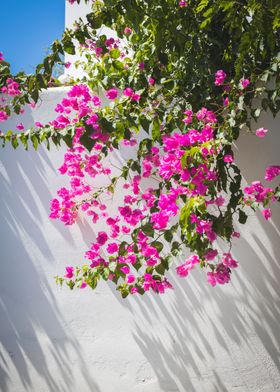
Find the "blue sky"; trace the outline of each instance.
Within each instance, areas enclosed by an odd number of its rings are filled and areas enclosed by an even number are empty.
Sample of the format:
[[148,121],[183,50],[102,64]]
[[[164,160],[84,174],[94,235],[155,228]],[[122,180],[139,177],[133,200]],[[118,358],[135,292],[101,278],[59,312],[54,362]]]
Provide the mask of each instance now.
[[47,49],[54,40],[61,37],[64,29],[65,7],[65,0],[0,0],[0,13],[1,17],[0,30],[0,51],[3,52],[5,60],[11,63],[11,68],[13,73],[24,71],[28,73],[32,72],[37,64],[41,62],[45,55]]

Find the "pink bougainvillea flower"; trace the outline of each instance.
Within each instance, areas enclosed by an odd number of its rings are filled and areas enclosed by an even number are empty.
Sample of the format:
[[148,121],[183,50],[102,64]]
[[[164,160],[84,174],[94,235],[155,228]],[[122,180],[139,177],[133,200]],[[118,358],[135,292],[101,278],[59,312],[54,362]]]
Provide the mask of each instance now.
[[177,267],[176,270],[177,274],[181,277],[184,277],[188,276],[189,271],[194,268],[195,264],[201,263],[200,262],[200,260],[198,256],[196,255],[192,255],[187,259],[185,263]]
[[218,70],[215,75],[215,85],[217,85],[218,86],[223,84],[227,76],[227,74],[222,70]]
[[118,251],[118,247],[119,248],[117,243],[112,243],[108,244],[107,248],[107,252],[110,254],[112,254]]
[[116,88],[112,88],[110,89],[106,92],[106,96],[109,100],[113,100],[117,98],[118,94],[118,90]]
[[132,97],[134,93],[133,89],[132,89],[128,87],[123,90],[123,94],[128,97]]
[[230,253],[223,253],[222,261],[224,265],[230,268],[237,268],[238,266],[238,265],[237,261],[233,259]]
[[221,196],[217,197],[215,200],[215,204],[220,207],[224,205],[225,201],[225,199]]
[[144,70],[145,66],[145,63],[144,62],[140,62],[138,65],[138,66],[140,70]]
[[101,100],[98,96],[94,96],[92,97],[92,101],[94,105],[95,106],[101,106]]
[[130,270],[131,269],[127,266],[124,266],[119,269],[126,275],[129,274]]
[[70,266],[66,266],[68,267],[65,267],[66,273],[64,276],[66,278],[71,279],[74,275],[74,267]]
[[156,213],[152,213],[151,216],[151,222],[153,223],[153,227],[158,230],[161,230],[166,228],[169,220],[169,215],[165,213],[167,212],[161,211],[163,212]]
[[190,124],[193,120],[193,111],[190,109],[188,109],[184,111],[184,115],[186,116],[183,120],[184,123],[186,124]]
[[182,6],[187,6],[187,2],[185,1],[179,1],[179,6],[184,7]]
[[243,88],[245,88],[250,84],[250,80],[248,79],[241,79],[240,81]]
[[222,263],[219,263],[216,267],[215,278],[217,283],[222,284],[222,285],[228,283],[230,280],[230,269]]
[[0,61],[4,61],[4,57],[2,52],[0,52]]
[[3,122],[7,120],[8,118],[8,116],[6,112],[4,111],[0,111],[0,122]]
[[208,272],[207,275],[207,279],[210,284],[214,287],[216,286],[216,284],[215,273],[211,272]]
[[129,35],[132,33],[132,29],[129,27],[125,27],[124,30],[124,34]]
[[260,138],[264,138],[266,134],[268,131],[268,130],[262,127],[260,129],[259,127],[256,131],[256,136],[258,136]]
[[176,266],[176,271],[178,275],[178,276],[183,277],[187,277],[189,273],[190,268],[188,267],[190,266],[185,263],[181,265],[177,267]]
[[35,125],[39,128],[43,128],[43,124],[42,123],[37,121],[36,123],[35,121]]
[[131,229],[130,228],[126,226],[122,226],[122,232],[126,234],[130,233]]
[[148,79],[149,86],[150,85],[154,85],[155,81],[155,79],[151,77]]
[[217,283],[222,285],[228,283],[230,280],[230,270],[227,266],[222,263],[219,263],[216,267],[216,268],[215,272],[208,272],[207,275],[207,279],[210,284],[214,287]]
[[274,165],[266,168],[265,175],[265,180],[270,181],[271,181],[276,177],[280,175],[280,166]]
[[84,281],[83,281],[80,286],[80,289],[84,289],[87,285],[88,284]]
[[229,98],[228,97],[224,97],[226,98],[223,98],[223,104],[224,106],[228,106],[229,102]]
[[98,244],[102,246],[103,245],[107,242],[108,238],[108,236],[106,232],[102,231],[98,233],[96,240]]
[[226,154],[228,155],[225,155],[223,159],[224,161],[224,162],[228,163],[232,163],[234,160],[233,161],[233,156],[230,154]]
[[213,249],[209,249],[211,250],[208,250],[204,257],[206,257],[204,258],[208,261],[211,261],[215,259],[215,258],[218,254],[218,251]]
[[267,209],[263,209],[261,212],[265,219],[268,220],[271,218],[271,209],[269,208],[265,208]]
[[68,61],[68,63],[67,61],[64,65],[66,69],[70,68],[71,64],[72,63]]
[[17,129],[22,131],[23,129],[24,131],[24,125],[21,123],[19,123],[16,127]]
[[139,94],[135,93],[134,93],[131,98],[132,101],[139,101],[141,97]]
[[129,283],[129,284],[134,282],[135,280],[135,276],[132,274],[128,275],[127,276],[127,283]]

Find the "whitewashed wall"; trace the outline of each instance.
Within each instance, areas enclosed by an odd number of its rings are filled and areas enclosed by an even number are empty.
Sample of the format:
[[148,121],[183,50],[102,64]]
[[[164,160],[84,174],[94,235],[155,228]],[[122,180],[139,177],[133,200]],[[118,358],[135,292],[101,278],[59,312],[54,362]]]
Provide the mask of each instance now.
[[[86,21],[86,16],[91,10],[91,6],[90,2],[86,4],[83,0],[81,0],[80,4],[71,4],[66,1],[65,24],[66,27],[72,29],[75,21],[79,20],[80,18]],[[83,72],[80,66],[76,68],[74,65],[75,61],[80,60],[80,59],[85,60],[84,56],[81,57],[78,52],[74,55],[65,54],[65,62],[70,62],[72,65],[67,69],[65,74],[62,80],[68,75],[75,78],[80,78],[83,76]],[[108,36],[108,37],[112,37],[117,38],[116,33],[110,29],[104,26],[99,29],[99,35],[104,34]]]
[[[195,270],[187,280],[173,279],[175,290],[161,296],[131,297],[122,301],[114,289],[103,282],[96,292],[85,290],[71,292],[57,287],[53,278],[57,274],[62,274],[66,264],[80,262],[84,251],[96,235],[83,219],[74,227],[68,228],[49,219],[49,202],[63,179],[55,170],[62,163],[63,151],[54,148],[49,152],[42,148],[37,152],[19,149],[15,151],[8,146],[1,153],[1,184],[0,188],[1,206],[1,275],[0,279],[1,309],[0,323],[1,355],[0,385],[3,391],[13,392],[30,391],[95,391],[107,392],[156,391],[237,391],[268,392],[280,390],[279,324],[280,320],[279,283],[280,276],[279,265],[280,242],[279,237],[280,218],[279,207],[275,206],[272,222],[267,222],[258,214],[251,218],[246,228],[241,229],[242,237],[235,245],[234,254],[240,262],[240,268],[233,274],[232,285],[214,288],[206,284],[204,274]],[[279,163],[279,122],[268,117],[262,121],[270,130],[265,140],[260,140],[251,135],[241,136],[237,156],[247,181],[262,178],[265,165]],[[22,120],[27,125],[32,125],[35,120],[45,122],[53,117],[53,108],[65,93],[63,88],[50,90],[42,94],[41,106],[35,111],[28,110]],[[14,129],[19,118],[12,120],[6,127]]]
[[[63,150],[39,148],[38,152],[12,149],[8,146],[0,152],[0,197],[1,201],[0,238],[1,259],[0,292],[0,389],[5,392],[67,392],[177,392],[276,392],[280,391],[280,285],[280,236],[280,207],[275,205],[272,221],[266,223],[260,214],[252,216],[245,228],[241,228],[242,238],[235,243],[234,254],[241,264],[233,275],[231,284],[223,287],[211,288],[201,270],[194,271],[188,279],[182,280],[171,274],[175,289],[162,296],[152,295],[139,298],[135,296],[122,300],[113,286],[102,283],[95,292],[86,289],[72,292],[57,287],[53,277],[63,273],[65,265],[81,262],[84,252],[95,237],[95,233],[85,220],[70,228],[49,219],[49,202],[64,179],[56,172],[63,159]],[[280,117],[276,121],[266,115],[257,126],[265,125],[270,131],[263,141],[250,134],[240,137],[236,155],[246,181],[262,178],[267,164],[279,164],[280,135],[279,130]],[[53,108],[65,94],[66,89],[50,89],[42,94],[42,104],[34,111],[28,110],[21,120],[28,126],[39,120],[45,122],[53,118]],[[0,130],[14,129],[19,118],[14,118]]]

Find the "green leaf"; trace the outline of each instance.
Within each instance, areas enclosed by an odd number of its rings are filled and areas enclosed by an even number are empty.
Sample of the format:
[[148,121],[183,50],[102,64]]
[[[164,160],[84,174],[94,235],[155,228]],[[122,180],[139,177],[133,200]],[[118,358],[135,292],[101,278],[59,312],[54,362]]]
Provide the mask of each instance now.
[[75,53],[75,47],[70,37],[71,36],[69,36],[65,34],[62,39],[63,48],[64,52],[69,53],[67,54],[74,55]]
[[81,137],[80,140],[83,146],[90,152],[92,149],[95,143],[95,140],[90,137],[93,132],[93,128],[89,125],[86,125],[85,123],[84,128],[85,126],[85,131]]
[[164,246],[161,242],[157,241],[153,241],[151,244],[151,246],[152,246],[157,249],[158,252],[160,253],[162,250]]
[[86,281],[89,286],[93,289],[95,289],[97,286],[98,280],[96,276],[94,276],[92,277]]
[[153,121],[152,126],[152,137],[153,141],[159,141],[161,137],[160,123],[158,119],[157,119]]
[[140,117],[140,124],[141,126],[147,134],[149,134],[149,130],[151,122],[144,117]]
[[163,264],[162,263],[158,265],[155,267],[156,272],[157,272],[161,275],[165,275],[165,268]]
[[200,12],[209,4],[209,0],[201,0],[197,6],[195,10],[199,13]]
[[239,221],[241,224],[245,224],[247,220],[248,216],[247,215],[244,211],[240,210],[239,211]]
[[88,14],[87,15],[86,17],[88,22],[91,27],[91,28],[96,29],[100,28],[102,25],[102,18],[96,13],[93,12]]
[[11,142],[12,145],[15,150],[18,146],[19,145],[17,137],[12,137]]
[[164,232],[164,238],[166,241],[170,243],[171,241],[172,243],[173,235],[173,234],[171,230],[168,230]]
[[119,71],[122,71],[124,69],[124,65],[123,62],[122,62],[118,60],[114,60],[113,62],[112,60],[112,64],[115,69]]
[[181,251],[179,242],[175,241],[172,244],[171,253],[173,256],[177,256],[183,251]]
[[139,262],[133,264],[133,268],[137,269],[136,270],[136,271],[140,271],[139,270],[142,266],[143,265]]
[[38,136],[34,134],[32,136],[31,134],[31,139],[33,146],[35,150],[35,152],[38,148],[39,141],[38,140]]
[[149,223],[145,224],[145,225],[141,227],[141,229],[145,235],[149,236],[150,237],[154,237],[154,229],[151,223]]
[[121,53],[120,50],[116,49],[111,49],[109,53],[111,58],[116,59],[118,59],[119,58]]
[[128,245],[126,241],[124,241],[120,244],[118,253],[120,256],[124,256],[127,252],[126,247],[127,249],[127,245]]
[[108,280],[110,273],[110,272],[109,268],[104,268],[102,274],[102,278],[106,281]]

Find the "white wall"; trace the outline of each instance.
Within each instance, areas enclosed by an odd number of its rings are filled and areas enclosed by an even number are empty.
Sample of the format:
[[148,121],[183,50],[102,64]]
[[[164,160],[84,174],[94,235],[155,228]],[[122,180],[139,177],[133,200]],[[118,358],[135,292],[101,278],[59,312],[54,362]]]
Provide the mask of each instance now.
[[89,13],[91,8],[90,3],[86,4],[84,0],[81,0],[80,4],[70,4],[67,0],[66,3],[65,22],[65,26],[71,29],[74,23],[74,22],[80,18],[84,18],[85,17],[87,13]]
[[[65,24],[66,28],[72,29],[74,22],[80,18],[86,20],[85,16],[91,11],[91,6],[90,2],[86,4],[83,0],[81,0],[80,4],[71,4],[66,1],[65,20]],[[72,65],[66,70],[66,74],[72,77],[79,78],[83,78],[84,74],[81,67],[75,67],[74,65],[75,61],[80,60],[80,59],[85,60],[85,56],[81,56],[77,53],[74,55],[65,54],[65,62],[70,62]],[[104,26],[99,29],[99,34],[104,34],[108,36],[108,37],[112,37],[117,38],[116,34],[110,29]]]
[[[87,4],[82,0],[80,4],[71,4],[67,1],[66,0],[65,13],[65,27],[68,28],[72,29],[73,27],[74,22],[80,18],[84,19],[85,21],[85,17],[90,11],[90,3]],[[70,68],[66,70],[65,70],[68,75],[75,77],[82,77],[83,73],[80,68],[76,68],[72,65]],[[77,54],[73,55],[65,54],[65,62],[72,62],[70,63],[75,64],[73,63],[81,58]]]
[[[279,264],[280,245],[279,236],[280,219],[279,206],[275,207],[272,222],[267,222],[258,214],[252,217],[242,232],[242,238],[235,243],[234,254],[240,263],[239,269],[233,274],[232,283],[223,287],[212,288],[206,283],[203,271],[194,271],[188,279],[182,280],[171,274],[175,289],[162,296],[151,295],[121,299],[113,286],[102,283],[94,293],[89,289],[71,292],[66,288],[58,289],[53,278],[56,274],[63,274],[65,265],[81,262],[85,250],[94,237],[94,231],[83,218],[79,224],[69,228],[48,218],[50,200],[64,179],[56,170],[63,160],[63,150],[40,148],[38,152],[27,152],[20,148],[15,151],[8,146],[1,151],[1,183],[0,187],[1,209],[1,274],[0,278],[1,310],[0,320],[1,332],[0,386],[4,392],[40,391],[125,392],[193,391],[206,392],[234,391],[271,392],[280,390],[279,326],[280,322],[279,281],[280,277]],[[279,163],[279,122],[267,118],[262,121],[271,131],[263,141],[251,135],[241,136],[237,156],[247,181],[263,177],[265,165]],[[65,93],[65,89],[59,88],[42,93],[42,105],[35,111],[28,110],[23,119],[25,125],[31,125],[36,119],[45,122],[53,118],[53,108]],[[14,129],[18,119],[13,119],[7,127]]]

